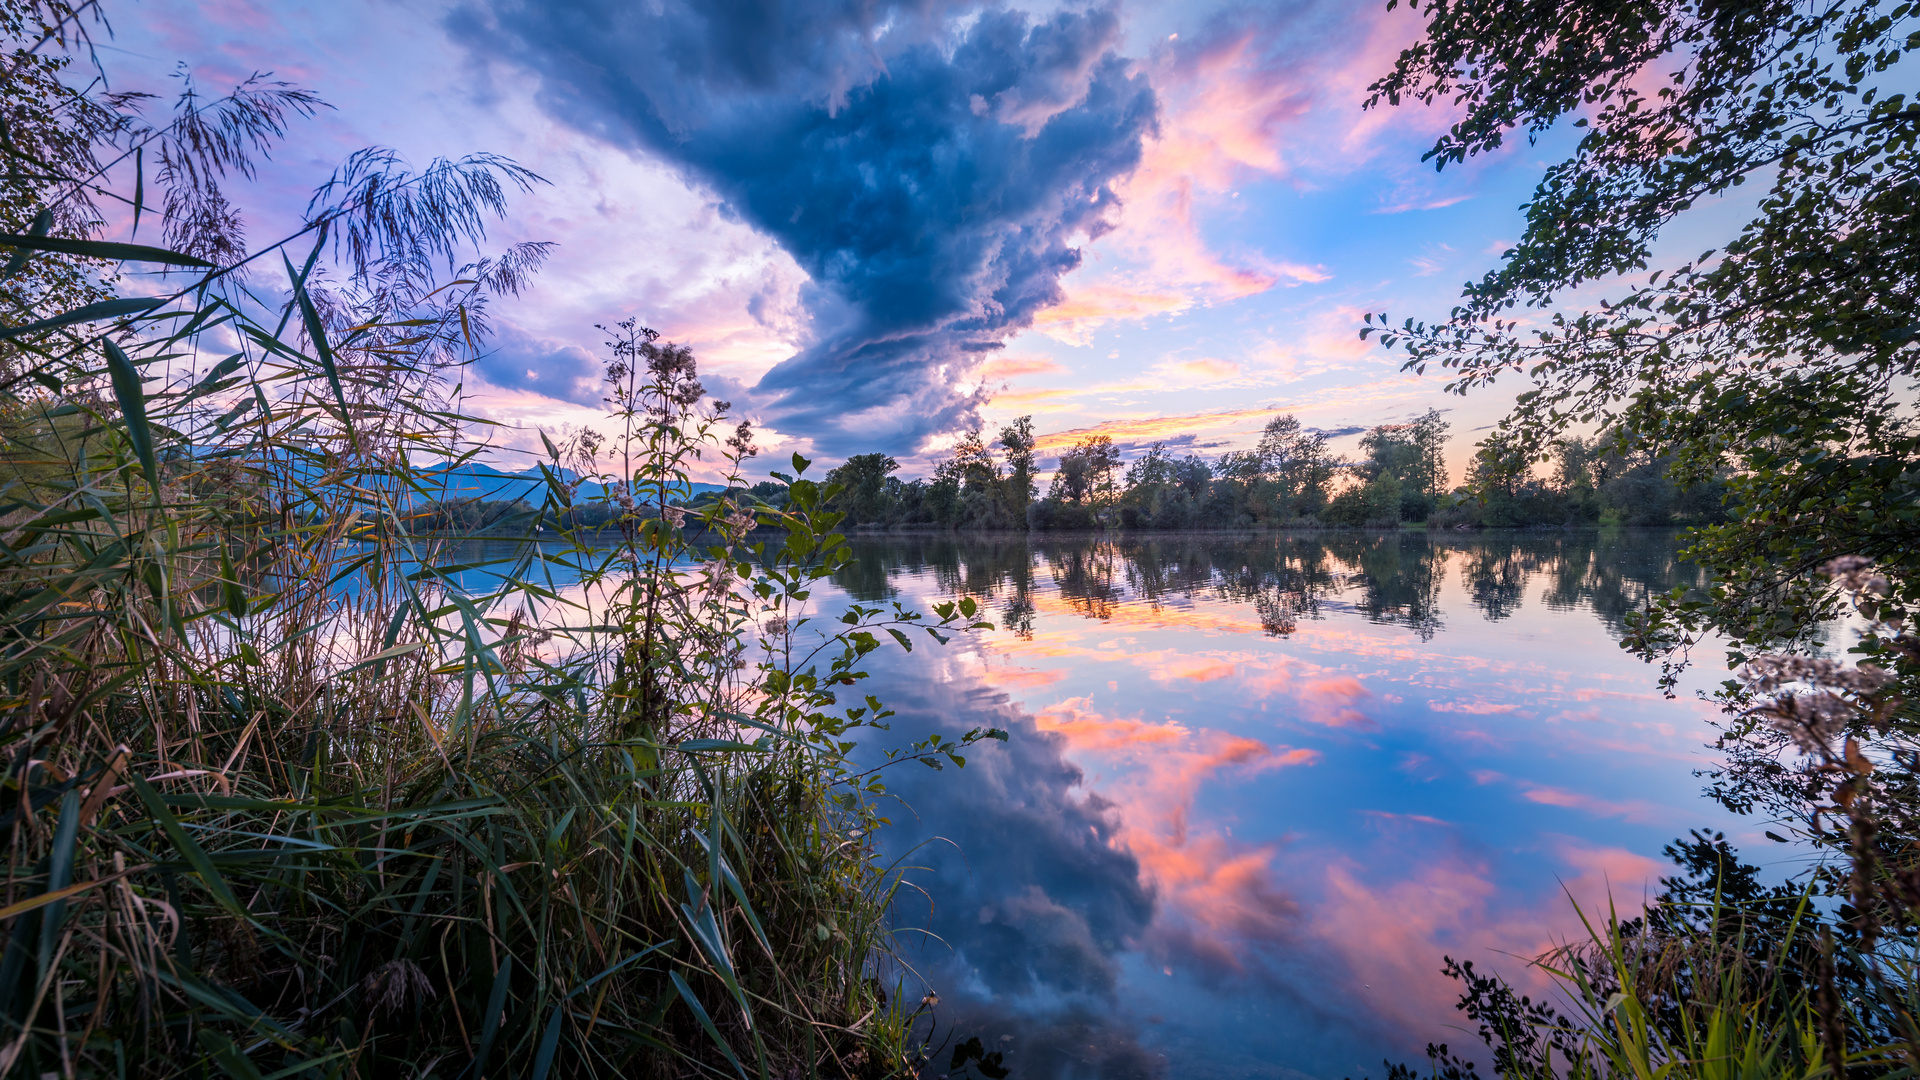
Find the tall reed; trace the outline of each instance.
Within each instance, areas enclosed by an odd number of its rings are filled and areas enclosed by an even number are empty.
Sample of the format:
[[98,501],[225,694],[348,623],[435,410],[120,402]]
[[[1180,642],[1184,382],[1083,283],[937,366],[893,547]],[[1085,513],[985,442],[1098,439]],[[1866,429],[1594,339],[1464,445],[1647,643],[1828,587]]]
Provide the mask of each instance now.
[[[483,345],[487,299],[516,291],[546,251],[534,244],[457,264],[511,192],[541,182],[509,161],[480,155],[412,172],[391,152],[357,154],[319,193],[300,236],[256,251],[177,241],[174,250],[32,231],[0,235],[17,257],[164,270],[160,294],[26,313],[0,334],[15,350],[0,390],[0,730],[8,869],[0,912],[0,1075],[293,1077],[890,1076],[914,1069],[910,1003],[884,982],[890,876],[870,846],[881,779],[847,754],[889,714],[860,688],[863,659],[887,639],[974,626],[970,600],[921,613],[870,604],[816,620],[812,591],[849,558],[822,488],[796,455],[780,510],[736,494],[689,518],[675,503],[697,467],[736,477],[752,435],[703,394],[692,354],[629,322],[612,331],[607,390],[620,431],[547,442],[545,507],[557,521],[589,480],[616,509],[617,543],[571,532],[520,546],[483,588],[472,585],[469,549],[415,535],[408,518],[448,490],[449,469],[483,452],[485,421],[462,411],[459,372]],[[979,730],[900,749],[890,760],[959,761],[963,745],[1003,734]],[[189,119],[130,140],[181,138],[180,124],[245,113],[245,96],[191,104]]]

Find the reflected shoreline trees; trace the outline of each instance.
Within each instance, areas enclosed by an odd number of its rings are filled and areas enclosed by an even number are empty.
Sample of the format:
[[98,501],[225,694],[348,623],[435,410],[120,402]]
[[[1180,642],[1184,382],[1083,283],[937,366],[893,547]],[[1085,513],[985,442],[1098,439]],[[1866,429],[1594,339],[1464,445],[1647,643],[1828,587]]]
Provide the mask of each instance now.
[[1124,535],[1109,538],[915,534],[857,537],[850,542],[855,556],[832,580],[859,603],[891,599],[900,576],[925,572],[943,595],[973,596],[1009,631],[1029,636],[1038,593],[1088,618],[1108,620],[1120,605],[1172,606],[1207,600],[1250,604],[1267,634],[1281,637],[1335,613],[1350,613],[1377,624],[1402,625],[1428,641],[1464,612],[1443,610],[1441,587],[1455,575],[1479,617],[1496,622],[1517,613],[1525,596],[1558,611],[1589,607],[1616,639],[1628,632],[1627,616],[1675,589],[1700,593],[1709,584],[1702,570],[1680,559],[1677,532],[1670,530],[1570,530],[1554,533],[1305,532]]

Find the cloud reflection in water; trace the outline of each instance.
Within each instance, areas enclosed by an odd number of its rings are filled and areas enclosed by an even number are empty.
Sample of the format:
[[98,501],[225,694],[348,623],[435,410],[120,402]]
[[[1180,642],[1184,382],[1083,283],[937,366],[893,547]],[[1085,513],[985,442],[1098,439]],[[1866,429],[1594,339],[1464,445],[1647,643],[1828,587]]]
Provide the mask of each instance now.
[[1467,1042],[1439,961],[1447,953],[1523,977],[1522,961],[1579,926],[1566,901],[1638,903],[1646,894],[1661,843],[1703,822],[1746,835],[1700,797],[1690,769],[1704,763],[1705,716],[1693,703],[1660,699],[1649,670],[1616,648],[1620,617],[1653,591],[1694,582],[1667,533],[1515,539],[1406,536],[1182,539],[1125,546],[896,538],[868,543],[840,585],[863,600],[894,591],[913,602],[963,592],[983,598],[1008,629],[883,662],[872,687],[896,712],[894,742],[986,724],[1008,728],[1011,742],[974,753],[965,771],[892,777],[905,804],[886,840],[920,891],[902,893],[900,924],[927,932],[908,958],[942,997],[941,1028],[1001,1046],[1018,1077],[1378,1075],[1380,1058],[1412,1059],[1428,1041]]

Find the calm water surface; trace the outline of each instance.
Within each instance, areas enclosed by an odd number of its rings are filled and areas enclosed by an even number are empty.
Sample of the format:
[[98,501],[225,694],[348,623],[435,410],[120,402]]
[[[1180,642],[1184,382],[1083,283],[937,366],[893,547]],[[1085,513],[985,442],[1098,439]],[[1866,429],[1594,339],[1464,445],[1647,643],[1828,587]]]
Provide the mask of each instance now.
[[1382,1057],[1411,1061],[1428,1042],[1471,1043],[1440,962],[1447,954],[1525,981],[1524,958],[1579,928],[1571,904],[1639,903],[1657,887],[1663,844],[1692,827],[1721,828],[1752,859],[1779,858],[1754,821],[1733,818],[1699,795],[1715,710],[1692,696],[1725,673],[1701,670],[1673,701],[1656,692],[1656,671],[1620,650],[1621,617],[1655,592],[1699,582],[1668,532],[1533,536],[1187,537],[1106,544],[895,538],[859,542],[859,561],[836,580],[849,598],[925,603],[961,592],[979,597],[1000,629],[882,659],[870,688],[897,711],[894,740],[988,724],[1009,729],[1011,741],[978,750],[961,772],[902,766],[890,782],[902,801],[884,841],[922,892],[903,891],[899,915],[910,961],[941,997],[939,1036],[980,1034],[1021,1077],[1380,1077]]

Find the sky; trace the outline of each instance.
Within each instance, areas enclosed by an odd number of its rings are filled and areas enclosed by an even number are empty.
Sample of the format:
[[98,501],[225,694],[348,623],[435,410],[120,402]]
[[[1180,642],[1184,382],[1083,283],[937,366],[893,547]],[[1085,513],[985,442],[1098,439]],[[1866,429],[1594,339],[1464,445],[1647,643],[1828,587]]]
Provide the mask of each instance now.
[[554,256],[528,292],[496,307],[497,333],[464,381],[468,409],[498,421],[503,465],[550,433],[600,422],[602,326],[630,316],[696,351],[707,387],[758,425],[765,469],[798,452],[825,462],[881,450],[923,476],[965,430],[1032,415],[1043,457],[1093,433],[1136,451],[1155,440],[1206,455],[1249,445],[1269,418],[1289,411],[1351,453],[1359,430],[1441,408],[1452,427],[1455,482],[1475,438],[1504,412],[1514,388],[1449,396],[1443,376],[1402,373],[1398,356],[1358,338],[1363,312],[1437,318],[1517,237],[1531,185],[1567,147],[1557,134],[1437,173],[1419,158],[1450,120],[1445,108],[1362,109],[1368,87],[1420,29],[1410,12],[1335,0],[1017,6],[941,0],[830,0],[462,2],[145,2],[112,4],[100,54],[115,89],[169,93],[182,72],[213,92],[259,71],[318,92],[333,108],[297,126],[241,197],[254,244],[294,231],[310,192],[356,148],[388,145],[419,166],[437,155],[503,153],[550,181],[518,199],[488,242],[554,241]]

